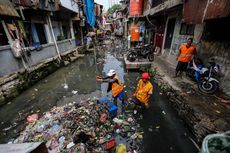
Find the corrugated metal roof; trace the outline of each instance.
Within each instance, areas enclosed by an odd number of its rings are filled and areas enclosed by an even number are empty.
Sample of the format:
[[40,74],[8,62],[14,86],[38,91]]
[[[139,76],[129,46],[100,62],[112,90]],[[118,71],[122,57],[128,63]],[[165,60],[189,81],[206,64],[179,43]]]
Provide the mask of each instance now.
[[201,23],[203,19],[204,10],[205,10],[207,4],[207,0],[189,0],[185,1],[184,5],[183,16],[183,20],[187,23],[193,24],[197,23]]
[[7,16],[9,16],[20,17],[16,10],[13,6],[11,2],[8,0],[0,0],[0,15]]
[[225,17],[230,15],[230,0],[212,0],[211,2],[210,0],[208,7],[207,6],[207,11],[205,17],[205,19],[212,19],[216,18]]
[[17,5],[24,6],[31,7],[37,4],[39,1],[25,0],[12,0],[12,3],[19,4]]
[[186,23],[197,24],[197,23],[201,23],[205,20],[212,19],[229,16],[230,14],[230,0],[186,0],[184,4],[183,19]]
[[155,14],[160,12],[174,7],[178,5],[183,4],[182,0],[165,0],[164,2],[154,7],[149,10],[147,10],[144,12],[144,16],[149,15],[155,15]]

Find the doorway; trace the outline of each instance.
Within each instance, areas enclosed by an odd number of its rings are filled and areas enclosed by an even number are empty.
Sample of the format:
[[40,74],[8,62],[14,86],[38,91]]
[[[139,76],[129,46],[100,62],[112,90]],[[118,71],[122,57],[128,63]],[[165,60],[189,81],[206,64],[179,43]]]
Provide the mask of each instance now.
[[173,36],[174,30],[176,19],[177,18],[173,18],[168,20],[168,24],[166,33],[166,37],[165,42],[164,49],[170,49],[171,47],[172,40]]

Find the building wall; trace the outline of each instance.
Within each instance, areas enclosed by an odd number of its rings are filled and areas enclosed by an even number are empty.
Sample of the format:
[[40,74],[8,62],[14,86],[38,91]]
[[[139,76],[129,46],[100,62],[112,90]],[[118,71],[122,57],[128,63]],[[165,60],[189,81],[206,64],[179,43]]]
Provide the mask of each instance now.
[[[18,59],[14,57],[11,51],[10,46],[0,47],[0,66],[1,64],[0,71],[0,77],[6,75],[19,71],[20,69],[24,69],[24,67],[21,59],[20,58]],[[25,61],[25,65],[30,68],[33,66],[38,64],[47,59],[57,56],[56,47],[55,49],[54,43],[50,43],[50,44],[41,45],[43,46],[42,50],[38,51],[34,50],[30,52],[32,54],[29,56],[26,55]],[[65,40],[57,42],[60,53],[65,53],[65,52],[73,49],[76,48],[75,41],[75,39],[67,39],[69,40]]]
[[[24,10],[24,15],[27,23],[31,22],[33,26],[31,28],[31,34],[27,33],[26,32],[27,38],[33,37],[33,40],[31,44],[27,44],[25,48],[30,49],[28,54],[24,53],[22,58],[15,58],[11,50],[10,45],[0,46],[0,77],[16,72],[22,69],[29,69],[36,65],[41,63],[47,59],[53,58],[58,56],[57,51],[55,47],[53,37],[51,33],[51,27],[49,26],[48,17],[47,13],[42,11]],[[71,18],[70,13],[64,13],[68,11],[63,11],[62,15],[65,14],[62,19],[59,13],[54,13],[51,19],[52,24],[52,28],[54,32],[55,37],[56,41],[58,36],[63,36],[63,26],[65,26],[65,32],[68,38],[64,40],[60,39],[62,41],[57,41],[57,43],[60,54],[63,54],[68,51],[75,49],[76,47],[75,39],[69,39],[71,38],[70,34],[70,30],[72,22],[70,22]],[[41,44],[42,49],[38,51],[34,47],[33,42],[39,42],[39,36],[45,34],[46,43]],[[77,6],[78,9],[77,3],[69,8],[68,8],[70,1],[66,2],[62,1],[63,6],[70,10],[74,8],[75,10],[71,13],[78,11]],[[9,32],[5,27],[4,32],[9,35],[7,39],[10,40],[11,38]],[[30,30],[29,26],[23,22],[26,31]],[[38,23],[40,29],[39,30],[33,25]],[[17,22],[16,18],[11,20],[15,23]],[[2,21],[0,24],[5,25]],[[55,20],[55,16],[57,19],[59,20]],[[18,32],[19,30],[18,26],[17,28]],[[21,46],[25,46],[22,43]]]
[[230,95],[230,42],[211,41],[208,41],[202,40],[200,50],[201,56],[205,63],[211,58],[215,58],[217,63],[220,65],[221,71],[221,76],[220,83],[221,81],[220,87],[226,94]]
[[151,7],[151,0],[144,0],[143,3],[143,15],[145,15],[149,12],[148,11]]
[[230,37],[229,39],[230,32],[230,28],[229,30],[230,24],[230,17],[225,17],[227,18],[220,18],[211,20],[207,20],[204,29],[204,31],[201,38],[200,45],[200,52],[201,56],[205,63],[211,58],[215,58],[217,63],[220,65],[221,70],[221,74],[220,83],[221,81],[220,87],[226,94],[230,95]]
[[0,49],[0,77],[23,68],[23,66],[21,60],[19,59],[14,58],[13,54],[12,53],[9,45],[5,46],[1,46]]
[[40,63],[44,60],[50,58],[55,57],[57,54],[53,43],[51,44],[49,44],[43,45],[43,49],[39,51],[35,51],[37,50],[31,52],[31,56],[26,56],[28,57],[27,59],[29,60],[26,60],[26,65],[28,65],[30,67],[36,65]]
[[60,53],[63,53],[70,50],[75,48],[76,47],[75,40],[76,39],[69,39],[65,40],[57,42]]
[[[215,58],[217,63],[219,64],[221,68],[220,87],[221,90],[228,95],[230,95],[230,40],[222,39],[224,40],[209,39],[210,29],[204,31],[207,26],[207,21],[206,23],[198,24],[195,25],[194,34],[193,36],[189,35],[182,35],[180,34],[180,30],[182,22],[181,17],[177,17],[174,30],[173,38],[170,50],[165,50],[163,55],[161,56],[166,56],[167,58],[166,59],[171,63],[176,66],[177,62],[175,59],[178,52],[181,44],[186,42],[187,38],[193,37],[194,39],[194,44],[196,45],[198,53],[205,65],[208,65],[208,60],[211,58]],[[226,30],[229,26],[228,20],[227,23],[220,23],[221,27],[222,27],[224,32],[228,33],[230,30]],[[214,20],[211,24],[210,22],[209,25],[214,25]],[[202,38],[205,36],[203,35],[208,35],[206,38]],[[219,29],[220,28],[212,27],[215,29]],[[219,20],[215,22],[220,22],[220,20]],[[219,32],[217,33],[220,33],[220,29]]]
[[[168,51],[167,49],[163,51],[164,55],[165,57],[165,55],[169,56],[168,58],[175,66],[177,63],[177,61],[175,59],[181,45],[181,44],[186,43],[187,39],[191,37],[194,39],[194,42],[193,42],[196,46],[199,53],[200,47],[200,40],[203,32],[204,26],[206,24],[196,24],[194,30],[194,35],[181,35],[180,32],[182,21],[182,17],[176,17],[175,27],[174,28],[173,37],[171,45],[171,47]],[[167,38],[164,38],[164,42],[165,40]],[[166,35],[166,34],[167,33],[163,34]],[[167,30],[167,25],[166,28]],[[167,31],[166,29],[165,32]],[[171,18],[170,16],[169,18]],[[164,43],[162,44],[164,45]],[[164,48],[164,46],[162,47]]]
[[195,27],[194,31],[194,35],[181,35],[180,32],[182,22],[181,17],[177,17],[175,25],[174,32],[173,36],[172,43],[171,47],[170,52],[171,55],[175,55],[177,54],[182,43],[186,43],[187,39],[191,37],[195,40],[194,41],[193,43],[196,45],[198,45],[197,47],[199,48],[199,44],[202,33],[203,32],[204,24],[196,24]]

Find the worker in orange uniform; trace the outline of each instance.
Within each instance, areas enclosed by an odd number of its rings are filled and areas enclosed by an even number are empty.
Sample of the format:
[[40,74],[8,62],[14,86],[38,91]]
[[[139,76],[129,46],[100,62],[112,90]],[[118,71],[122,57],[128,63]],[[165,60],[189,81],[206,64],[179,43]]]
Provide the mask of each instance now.
[[141,79],[139,81],[135,92],[134,95],[135,98],[134,103],[138,105],[141,105],[142,108],[148,108],[149,104],[149,99],[152,94],[153,90],[153,87],[150,81],[150,75],[148,73],[144,73],[141,75]]
[[193,56],[194,56],[196,61],[197,56],[196,47],[192,44],[194,39],[190,38],[188,39],[186,44],[182,44],[180,49],[179,50],[178,54],[176,59],[178,62],[176,69],[175,76],[173,77],[177,77],[179,72],[180,77],[182,74],[182,72],[187,70],[187,68],[188,64]]
[[116,76],[116,71],[112,69],[107,73],[107,76],[105,77],[97,76],[96,79],[97,82],[107,82],[108,84],[107,92],[110,92],[111,90],[114,100],[114,102],[117,106],[117,101],[120,101],[122,104],[124,101],[124,88],[119,79],[118,78],[117,74]]

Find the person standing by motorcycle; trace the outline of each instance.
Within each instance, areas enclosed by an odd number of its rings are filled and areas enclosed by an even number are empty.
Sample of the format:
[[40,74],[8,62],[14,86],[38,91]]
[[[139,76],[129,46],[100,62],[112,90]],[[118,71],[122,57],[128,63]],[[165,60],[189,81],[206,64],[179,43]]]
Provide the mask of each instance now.
[[137,105],[141,105],[142,109],[144,109],[149,107],[149,102],[150,96],[151,96],[153,91],[153,87],[150,81],[149,82],[150,78],[150,75],[147,73],[143,73],[141,76],[141,78],[138,83],[136,90],[133,96],[134,96],[134,98],[133,102]]
[[182,44],[180,49],[179,50],[178,54],[176,59],[178,62],[176,69],[175,76],[173,77],[177,77],[179,72],[180,77],[182,74],[182,72],[187,70],[188,63],[189,63],[193,55],[195,57],[195,61],[196,61],[197,55],[196,47],[192,44],[194,39],[190,38],[188,39],[186,44]]

